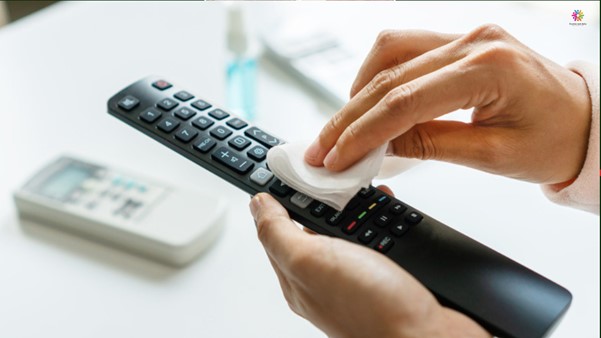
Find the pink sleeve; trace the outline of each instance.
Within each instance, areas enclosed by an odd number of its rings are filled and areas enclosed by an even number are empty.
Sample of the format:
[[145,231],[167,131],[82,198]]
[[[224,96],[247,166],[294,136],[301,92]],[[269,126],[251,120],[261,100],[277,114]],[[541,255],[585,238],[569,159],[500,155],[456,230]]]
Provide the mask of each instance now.
[[584,78],[587,84],[591,99],[592,107],[591,127],[586,158],[582,169],[575,181],[567,187],[559,190],[550,185],[542,185],[541,187],[545,195],[552,201],[559,204],[584,210],[599,215],[600,211],[600,154],[599,150],[600,146],[600,138],[599,103],[600,98],[599,79],[599,67],[583,62],[571,62],[567,67]]

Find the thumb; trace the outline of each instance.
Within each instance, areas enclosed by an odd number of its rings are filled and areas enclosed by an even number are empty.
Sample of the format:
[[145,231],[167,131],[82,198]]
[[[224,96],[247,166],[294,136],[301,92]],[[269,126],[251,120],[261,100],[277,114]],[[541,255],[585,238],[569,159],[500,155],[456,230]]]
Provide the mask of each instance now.
[[444,161],[488,171],[495,171],[491,164],[491,156],[495,154],[492,141],[498,137],[498,127],[476,126],[472,124],[455,121],[445,121],[435,120],[416,125],[403,134],[391,141],[394,155],[402,157]]
[[270,195],[266,193],[259,193],[252,198],[250,204],[251,213],[257,226],[258,237],[270,257],[279,262],[288,258],[295,247],[305,238],[310,235],[302,231],[290,218],[285,208]]

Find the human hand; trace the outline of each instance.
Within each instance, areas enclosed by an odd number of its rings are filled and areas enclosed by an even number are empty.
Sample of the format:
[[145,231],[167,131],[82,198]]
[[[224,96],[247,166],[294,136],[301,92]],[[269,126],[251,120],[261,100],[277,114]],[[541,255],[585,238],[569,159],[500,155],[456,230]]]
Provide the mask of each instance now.
[[[333,171],[340,171],[350,166],[371,150],[389,141],[392,153],[398,156],[446,161],[469,166],[486,171],[533,182],[549,184],[568,182],[576,177],[581,169],[586,155],[590,125],[591,104],[585,81],[579,75],[539,55],[518,41],[497,25],[484,25],[465,35],[453,35],[422,31],[386,31],[380,34],[372,50],[362,65],[351,90],[351,99],[328,123],[304,156],[309,165],[324,166]],[[473,108],[471,123],[433,120],[455,110]]]
[[291,309],[308,320],[331,337],[491,337],[488,333],[469,318],[458,312],[441,306],[427,289],[390,259],[371,249],[339,239],[305,232],[292,222],[284,208],[268,194],[259,193],[251,201],[250,207],[257,226],[258,236],[278,277],[284,295]]

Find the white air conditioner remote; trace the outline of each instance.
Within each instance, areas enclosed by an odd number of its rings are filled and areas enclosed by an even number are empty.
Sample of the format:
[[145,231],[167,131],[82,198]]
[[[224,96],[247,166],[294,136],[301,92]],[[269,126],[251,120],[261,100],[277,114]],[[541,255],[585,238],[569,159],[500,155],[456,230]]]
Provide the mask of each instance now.
[[184,190],[119,170],[109,168],[63,155],[40,170],[13,195],[20,217],[29,219],[99,241],[171,265],[184,265],[195,258],[216,239],[225,220],[226,200],[213,192],[204,194]]

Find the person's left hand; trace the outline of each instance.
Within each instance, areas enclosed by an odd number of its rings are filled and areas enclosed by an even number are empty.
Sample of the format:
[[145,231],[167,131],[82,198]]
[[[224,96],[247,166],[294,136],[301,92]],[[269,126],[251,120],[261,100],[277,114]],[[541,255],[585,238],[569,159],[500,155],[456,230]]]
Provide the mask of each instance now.
[[290,219],[286,210],[268,194],[259,193],[251,201],[250,207],[257,226],[258,236],[264,247],[278,278],[285,297],[291,309],[311,322],[330,337],[491,337],[488,333],[471,319],[456,311],[441,306],[430,292],[414,278],[387,257],[368,248],[340,239],[304,232]]

